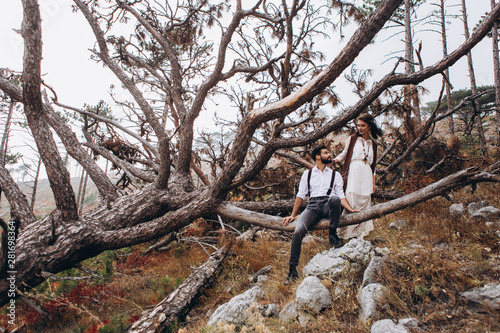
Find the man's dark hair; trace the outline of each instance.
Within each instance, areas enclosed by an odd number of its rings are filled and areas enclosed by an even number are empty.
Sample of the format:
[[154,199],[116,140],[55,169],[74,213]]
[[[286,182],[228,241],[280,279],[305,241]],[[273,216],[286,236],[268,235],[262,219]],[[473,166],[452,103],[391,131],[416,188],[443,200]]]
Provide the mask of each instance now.
[[317,155],[321,155],[321,150],[323,149],[327,149],[325,145],[319,145],[321,146],[317,146],[311,151],[310,155],[314,161],[315,160],[316,160],[315,158]]

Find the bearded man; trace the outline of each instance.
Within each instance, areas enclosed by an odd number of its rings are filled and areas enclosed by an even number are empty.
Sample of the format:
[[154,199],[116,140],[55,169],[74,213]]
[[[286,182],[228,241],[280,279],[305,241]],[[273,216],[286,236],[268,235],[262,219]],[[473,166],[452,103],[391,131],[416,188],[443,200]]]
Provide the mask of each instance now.
[[353,210],[344,196],[342,175],[326,166],[332,163],[332,155],[325,146],[318,146],[311,151],[310,155],[315,162],[315,166],[302,174],[292,213],[291,215],[283,218],[283,223],[285,226],[296,219],[299,210],[307,194],[309,198],[308,203],[303,213],[299,216],[292,239],[291,244],[289,266],[289,270],[286,285],[298,277],[297,268],[300,256],[302,241],[307,232],[313,229],[316,224],[323,218],[329,218],[329,244],[337,248],[344,245],[343,241],[337,236],[337,229],[341,212],[341,206],[345,208],[348,212],[356,212],[360,210]]

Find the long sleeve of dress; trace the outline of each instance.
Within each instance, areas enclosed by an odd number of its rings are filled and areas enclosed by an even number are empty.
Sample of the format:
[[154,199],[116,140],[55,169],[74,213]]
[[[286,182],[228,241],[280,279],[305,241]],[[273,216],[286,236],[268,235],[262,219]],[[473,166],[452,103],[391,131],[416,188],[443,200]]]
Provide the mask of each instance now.
[[347,151],[350,143],[351,137],[349,137],[346,142],[345,146],[343,150],[336,158],[340,163],[343,163],[345,160],[347,155]]

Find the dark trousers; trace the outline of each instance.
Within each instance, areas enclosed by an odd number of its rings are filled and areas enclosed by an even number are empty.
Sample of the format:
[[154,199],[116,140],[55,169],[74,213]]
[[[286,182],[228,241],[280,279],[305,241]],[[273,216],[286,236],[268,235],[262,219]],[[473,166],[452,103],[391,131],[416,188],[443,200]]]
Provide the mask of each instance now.
[[299,216],[292,239],[291,244],[290,258],[289,265],[298,265],[301,249],[302,241],[308,231],[313,229],[316,224],[323,218],[329,218],[329,223],[330,233],[335,232],[338,226],[341,210],[341,199],[336,195],[331,196],[316,197],[310,198],[306,208],[303,213]]

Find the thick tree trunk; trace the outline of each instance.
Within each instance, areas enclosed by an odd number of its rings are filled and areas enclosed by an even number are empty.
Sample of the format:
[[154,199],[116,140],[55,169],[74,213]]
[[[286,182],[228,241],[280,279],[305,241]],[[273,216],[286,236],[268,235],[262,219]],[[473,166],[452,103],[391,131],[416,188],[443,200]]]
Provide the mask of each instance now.
[[[481,110],[479,110],[477,105],[475,101],[472,101],[473,110],[477,128],[477,131],[483,155],[486,153],[486,143],[484,131],[482,124]],[[472,53],[469,51],[467,54],[467,60],[469,76],[472,94],[475,95],[477,92],[477,87],[476,83],[474,70],[472,57]],[[466,7],[465,0],[461,0],[462,12],[462,16],[464,27],[464,32],[466,41],[470,36],[468,25],[467,9]]]
[[167,297],[155,306],[155,308],[144,315],[131,326],[126,332],[145,333],[155,333],[164,332],[173,321],[186,314],[199,295],[202,288],[208,284],[212,276],[222,262],[229,250],[229,246],[225,246],[215,252],[199,267],[177,288]]
[[[414,51],[413,44],[413,40],[411,16],[412,7],[411,0],[405,0],[405,22],[404,20],[405,28],[405,74],[410,75],[414,73],[415,69],[413,51]],[[407,107],[407,111],[413,114],[413,119],[409,113],[408,116],[407,123],[409,131],[408,134],[413,135],[416,125],[420,124],[421,118],[419,106],[419,101],[417,87],[411,84],[405,87],[404,103]]]
[[[448,56],[447,44],[446,21],[446,15],[445,0],[440,0],[439,9],[440,7],[440,22],[441,28],[442,46],[443,56]],[[451,81],[448,67],[444,73],[446,77],[444,78],[446,87],[446,92],[447,106],[448,110],[452,109],[453,105],[452,106],[451,91]],[[449,129],[451,134],[454,135],[455,132],[453,115],[451,115],[448,120],[449,124]]]
[[78,219],[76,199],[70,183],[70,178],[58,151],[57,146],[52,136],[51,131],[44,118],[43,113],[43,107],[41,91],[41,64],[42,52],[40,12],[38,4],[36,0],[23,0],[24,15],[22,27],[22,35],[24,39],[24,58],[23,65],[24,69],[22,78],[23,88],[23,97],[24,111],[30,128],[37,145],[38,150],[46,168],[47,175],[53,192],[56,206],[64,220],[74,220]]

